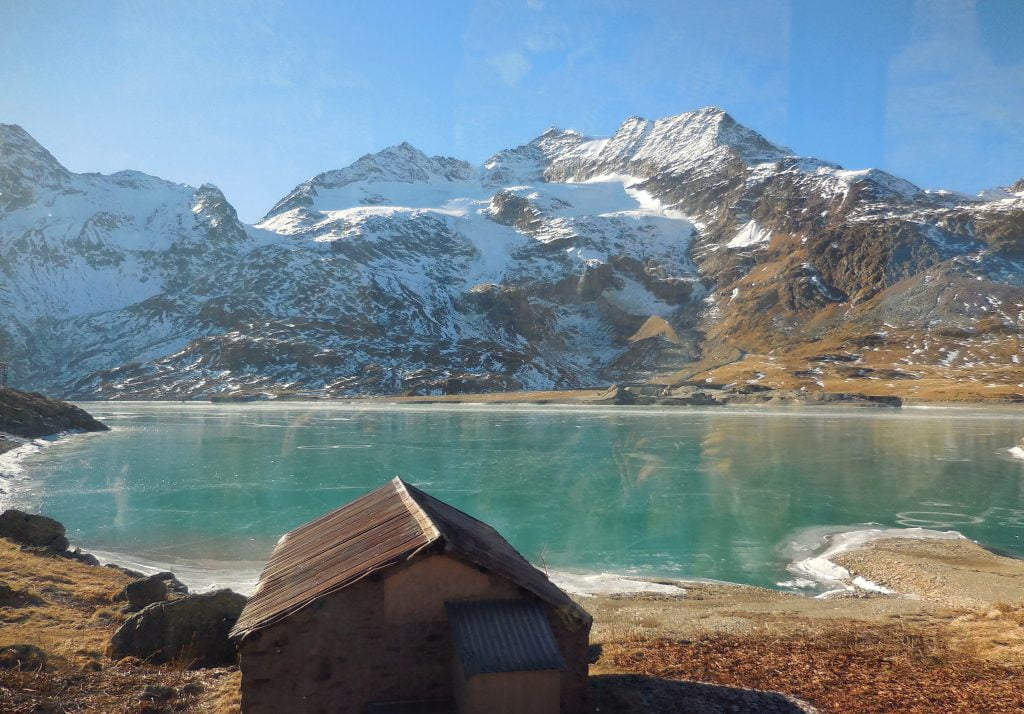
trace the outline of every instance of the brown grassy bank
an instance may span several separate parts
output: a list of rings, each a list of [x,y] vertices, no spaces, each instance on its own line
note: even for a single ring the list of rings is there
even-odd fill
[[[678,597],[646,596],[585,598],[581,601],[595,616],[594,642],[601,650],[592,670],[594,712],[676,712],[682,701],[702,703],[698,711],[738,711],[725,703],[731,690],[680,683],[689,681],[779,691],[810,703],[823,712],[1015,712],[1024,710],[1024,568],[1020,560],[996,559],[972,545],[935,543],[924,550],[909,541],[907,562],[900,561],[900,542],[886,541],[864,550],[845,563],[884,581],[888,572],[921,598],[851,596],[823,600],[740,586],[688,584]],[[233,667],[190,672],[180,666],[151,666],[133,659],[112,662],[105,654],[107,640],[126,615],[112,597],[130,578],[115,570],[27,552],[0,538],[0,578],[19,594],[19,601],[0,606],[0,645],[33,644],[47,652],[47,667],[41,671],[0,670],[0,712],[238,712],[238,672]],[[957,572],[936,598],[924,587],[947,567]],[[174,695],[165,701],[143,698],[147,686],[169,687]]]

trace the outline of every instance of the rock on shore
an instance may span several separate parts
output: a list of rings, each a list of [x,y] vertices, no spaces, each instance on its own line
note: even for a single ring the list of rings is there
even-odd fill
[[[0,387],[0,431],[17,437],[36,438],[73,430],[88,431],[101,431],[110,429],[81,408],[60,400],[49,398],[37,393],[25,392],[6,387]]]
[[[29,514],[16,509],[9,509],[0,514],[0,537],[7,538],[22,545],[58,552],[66,551],[70,543],[65,535],[66,531],[64,526],[58,521],[44,516]]]
[[[214,592],[187,596],[180,599],[153,603],[129,618],[117,631],[111,639],[109,653],[115,660],[132,655],[154,664],[178,661],[192,668],[198,668],[233,664],[237,658],[235,646],[228,638],[228,633],[238,618],[246,602],[246,598],[229,590],[219,590]]]

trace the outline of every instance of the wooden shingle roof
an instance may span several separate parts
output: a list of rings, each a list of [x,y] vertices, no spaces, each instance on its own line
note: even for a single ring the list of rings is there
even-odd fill
[[[390,483],[285,535],[278,543],[261,575],[256,589],[230,634],[239,641],[251,633],[280,621],[325,595],[336,592],[372,574],[409,559],[430,547],[443,547],[445,552],[502,576],[582,622],[590,622],[590,616],[520,554],[493,528],[395,477]]]

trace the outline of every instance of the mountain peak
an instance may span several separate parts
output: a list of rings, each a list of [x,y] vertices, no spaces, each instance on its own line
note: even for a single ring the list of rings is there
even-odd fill
[[[38,180],[44,179],[47,175],[66,177],[69,173],[56,158],[18,124],[0,124],[0,167],[7,172],[12,172],[26,178]]]
[[[472,173],[472,168],[467,162],[449,157],[435,156],[431,157],[407,142],[387,147],[375,153],[369,153],[362,156],[346,168],[320,174],[312,180],[319,185],[328,188],[336,188],[355,181],[390,181],[408,183],[426,182],[439,179],[449,181],[469,178]]]
[[[702,162],[737,158],[748,164],[776,161],[793,153],[787,149],[772,143],[756,132],[740,124],[722,108],[711,106],[689,112],[654,120],[635,115],[627,118],[608,139],[593,139],[575,131],[551,127],[527,144],[495,154],[484,165],[487,183],[496,185],[539,180],[577,180],[605,174],[626,174],[645,177],[664,171],[684,171]]]
[[[727,149],[749,163],[777,160],[791,154],[789,150],[772,143],[756,132],[740,124],[725,111],[717,107],[706,107],[701,109],[655,120],[631,117],[624,122],[609,141],[605,151],[614,150],[622,154],[631,154],[635,159],[649,161],[654,160],[665,168],[689,163],[722,148]]]
[[[0,124],[0,210],[13,210],[31,204],[37,199],[39,189],[59,189],[72,175],[49,152],[21,127],[15,124]]]
[[[468,162],[450,157],[429,156],[408,142],[403,142],[362,156],[345,168],[322,173],[299,185],[270,210],[260,222],[298,207],[313,207],[317,196],[322,192],[341,188],[357,182],[430,183],[466,180],[472,177],[474,170]]]

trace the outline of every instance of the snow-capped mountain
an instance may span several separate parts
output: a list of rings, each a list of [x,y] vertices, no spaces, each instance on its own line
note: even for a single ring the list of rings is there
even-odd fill
[[[19,127],[0,124],[0,348],[21,385],[78,397],[195,398],[221,392],[304,392],[329,395],[593,386],[616,380],[705,378],[821,385],[835,375],[815,366],[767,374],[790,355],[841,350],[862,372],[841,379],[873,378],[869,364],[944,369],[1013,366],[1024,324],[1024,191],[1020,184],[974,197],[923,190],[879,170],[850,171],[826,162],[796,156],[711,107],[658,121],[630,118],[609,139],[552,129],[523,146],[501,151],[480,166],[447,157],[431,157],[404,143],[311,178],[282,198],[256,226],[243,225],[218,188],[181,186],[139,173],[71,174]],[[1008,388],[1018,375],[984,377]]]

